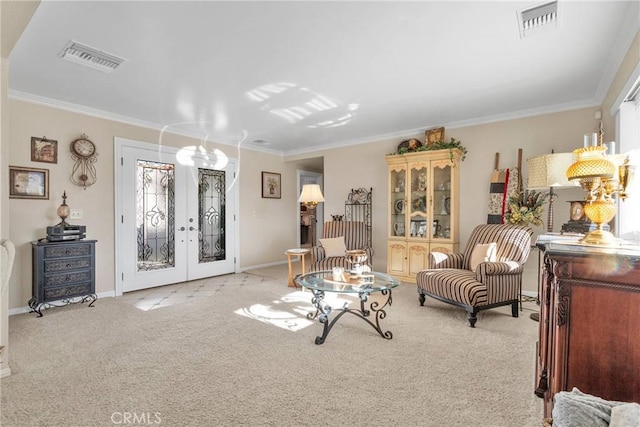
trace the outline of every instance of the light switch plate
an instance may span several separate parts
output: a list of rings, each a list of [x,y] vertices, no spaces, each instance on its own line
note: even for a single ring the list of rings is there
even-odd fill
[[[71,209],[70,214],[70,219],[82,219],[83,217],[83,213],[82,209]]]

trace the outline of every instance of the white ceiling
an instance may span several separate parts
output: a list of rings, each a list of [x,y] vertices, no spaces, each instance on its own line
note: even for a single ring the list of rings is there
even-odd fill
[[[42,1],[9,57],[9,93],[12,98],[35,101],[105,117],[195,135],[217,142],[259,146],[270,151],[289,154],[389,137],[399,137],[437,126],[451,127],[600,104],[639,26],[639,1],[559,1],[559,27],[520,39],[517,12],[545,1],[360,2],[302,1],[275,2],[165,1]],[[63,60],[57,55],[71,39],[125,58],[127,62],[110,74]],[[265,140],[267,144],[255,145],[254,140]]]

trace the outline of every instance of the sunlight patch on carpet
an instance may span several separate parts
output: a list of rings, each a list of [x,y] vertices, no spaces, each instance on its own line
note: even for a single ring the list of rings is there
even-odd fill
[[[311,302],[313,296],[311,292],[295,291],[285,295],[281,298],[272,302],[272,306],[258,303],[234,311],[233,313],[294,332],[305,328],[317,322],[317,319],[308,319],[306,314],[315,313],[316,309]],[[330,305],[334,309],[342,308],[351,304],[353,300],[345,298],[340,295],[332,293],[327,293],[322,303]]]

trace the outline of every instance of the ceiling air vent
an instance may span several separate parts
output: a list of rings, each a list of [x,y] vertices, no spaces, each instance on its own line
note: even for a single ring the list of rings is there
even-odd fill
[[[58,54],[61,58],[96,69],[109,73],[113,72],[118,67],[125,61],[125,59],[114,55],[71,40],[67,44]]]
[[[518,12],[518,21],[521,38],[546,30],[557,27],[558,19],[558,5],[557,1],[546,3],[524,10]]]

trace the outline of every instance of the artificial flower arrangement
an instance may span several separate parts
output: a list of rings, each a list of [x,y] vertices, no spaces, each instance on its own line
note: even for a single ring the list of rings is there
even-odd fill
[[[512,224],[518,224],[525,225],[532,224],[540,227],[543,223],[541,219],[544,204],[549,195],[548,193],[524,190],[513,192],[509,197],[508,206],[508,210],[505,214],[505,220]]]
[[[399,145],[397,151],[390,154],[403,154],[411,152],[431,151],[436,150],[449,149],[451,163],[454,160],[453,149],[459,149],[461,152],[461,161],[464,161],[468,150],[462,145],[460,141],[452,137],[449,142],[442,141],[442,140],[433,142],[427,145],[424,145],[416,139],[412,139],[404,141]]]

